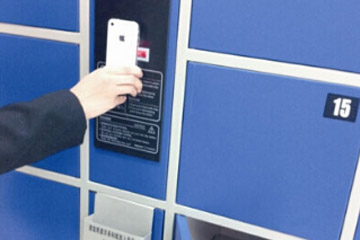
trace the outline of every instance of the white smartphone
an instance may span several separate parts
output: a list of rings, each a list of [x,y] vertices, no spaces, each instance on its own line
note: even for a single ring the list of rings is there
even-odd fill
[[[115,67],[132,66],[136,65],[137,61],[137,50],[139,42],[139,27],[138,22],[119,19],[110,19],[108,22],[107,37],[106,60],[106,66]]]

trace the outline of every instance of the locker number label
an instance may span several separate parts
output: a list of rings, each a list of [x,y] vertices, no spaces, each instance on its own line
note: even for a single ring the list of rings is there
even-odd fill
[[[355,122],[357,114],[359,102],[359,98],[357,98],[346,96],[333,94],[329,93],[327,97],[324,113],[324,117],[353,122]]]

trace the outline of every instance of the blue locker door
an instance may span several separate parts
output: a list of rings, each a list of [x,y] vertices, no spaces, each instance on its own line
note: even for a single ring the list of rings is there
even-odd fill
[[[356,0],[258,0],[229,0],[225,1],[219,0],[193,0],[192,21],[190,39],[190,47],[193,48],[273,60],[337,69],[356,72],[360,72],[360,47],[359,43],[360,35],[360,29],[358,25],[360,21],[359,11],[360,7],[360,2]]]
[[[26,25],[38,27],[58,29],[72,31],[79,31],[79,0],[38,0],[34,1],[22,0],[0,0],[0,22],[15,24]]]
[[[174,231],[174,240],[190,240],[192,239],[187,221],[186,217],[180,215],[176,215]]]
[[[0,176],[0,223],[2,227],[0,229],[0,239],[12,239],[43,240],[47,239],[56,240],[79,240],[79,214],[80,194],[79,189],[58,183],[42,179],[16,172],[12,172]]]
[[[331,93],[360,98],[360,89],[298,79],[193,63],[189,63],[187,79],[177,202],[184,205],[304,238],[320,240],[337,239],[340,235],[359,154],[360,138],[359,113],[355,122],[351,122],[323,117],[327,95]]]
[[[358,220],[357,228],[355,233],[354,240],[360,240],[360,225]]]
[[[156,209],[154,211],[153,225],[152,232],[152,240],[162,240],[163,238],[163,232],[164,222],[165,212],[164,210]]]

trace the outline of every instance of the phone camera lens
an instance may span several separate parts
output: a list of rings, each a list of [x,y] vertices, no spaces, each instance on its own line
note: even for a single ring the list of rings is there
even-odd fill
[[[114,23],[112,21],[111,26],[114,26]]]

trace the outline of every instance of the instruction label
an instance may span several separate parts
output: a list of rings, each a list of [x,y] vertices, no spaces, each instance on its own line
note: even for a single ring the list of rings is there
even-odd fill
[[[143,87],[142,91],[136,98],[129,96],[126,102],[113,110],[109,112],[116,115],[117,115],[135,118],[144,120],[148,121],[159,122],[161,118],[162,99],[163,87],[163,74],[160,72],[151,70],[143,69],[143,75],[142,79]]]
[[[106,114],[107,115],[100,116],[97,120],[97,140],[105,143],[123,147],[147,153],[156,154],[158,153],[159,141],[159,127],[156,125],[134,120],[129,120],[124,118]]]
[[[141,80],[143,84],[142,92],[136,97],[127,96],[127,100],[124,104],[120,105],[101,116],[96,119],[96,137],[95,145],[99,147],[152,160],[159,161],[159,155],[160,144],[163,89],[163,75],[161,72],[147,69],[142,69],[143,73]],[[105,62],[99,61],[96,66],[100,68],[106,65]]]

